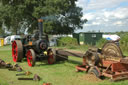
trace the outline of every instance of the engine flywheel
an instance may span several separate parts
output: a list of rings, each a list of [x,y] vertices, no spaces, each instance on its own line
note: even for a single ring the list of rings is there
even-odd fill
[[[120,48],[120,47],[113,42],[107,42],[107,44],[106,42],[102,48],[102,54],[103,54],[105,58],[123,58],[124,57]]]

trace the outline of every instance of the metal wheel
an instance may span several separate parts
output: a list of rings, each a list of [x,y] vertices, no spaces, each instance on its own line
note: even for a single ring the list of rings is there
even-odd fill
[[[22,60],[23,54],[23,46],[21,41],[19,40],[15,40],[14,42],[13,40],[12,47],[12,53],[13,61],[16,62],[20,62]]]
[[[98,78],[100,78],[100,73],[96,67],[91,67],[88,72],[89,74],[93,74],[94,75]]]
[[[52,64],[56,62],[56,56],[55,58],[56,54],[54,53],[57,53],[53,51],[55,50],[52,51],[52,49],[49,49],[48,52],[48,64]]]
[[[120,47],[115,44],[116,43],[110,42],[108,42],[105,44],[104,45],[102,48],[102,53],[106,58],[109,57],[122,58],[124,57],[120,48]]]
[[[35,53],[33,49],[29,49],[27,52],[26,56],[27,56],[28,67],[29,66],[31,67],[34,66],[36,61],[36,57]]]

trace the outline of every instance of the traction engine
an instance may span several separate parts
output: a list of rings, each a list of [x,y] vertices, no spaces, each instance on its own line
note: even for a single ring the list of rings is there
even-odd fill
[[[31,35],[28,35],[24,36],[24,38],[20,40],[17,40],[13,41],[12,46],[12,53],[13,61],[16,62],[21,62],[23,58],[26,58],[29,66],[31,67],[34,66],[37,60],[48,60],[48,64],[52,64],[55,63],[56,59],[54,54],[52,50],[53,49],[48,48],[48,36],[44,34],[43,34],[42,30],[43,32],[43,20],[41,19],[38,20],[38,24],[39,30],[37,31],[35,31],[35,33]]]

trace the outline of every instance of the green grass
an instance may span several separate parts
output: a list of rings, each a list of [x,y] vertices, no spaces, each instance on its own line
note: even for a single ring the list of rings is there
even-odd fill
[[[18,63],[24,70],[25,71],[30,71],[34,74],[38,74],[42,79],[42,80],[38,82],[39,81],[21,81],[16,79],[19,77],[15,76],[17,72],[12,71],[8,71],[8,69],[4,69],[0,68],[0,85],[41,85],[45,82],[53,83],[51,84],[54,85],[95,85],[93,84],[98,85],[126,85],[128,84],[128,80],[117,82],[109,82],[108,78],[107,80],[99,81],[101,82],[95,81],[88,81],[83,79],[83,77],[87,74],[83,72],[78,72],[78,74],[75,70],[75,66],[79,64],[80,63],[72,62],[74,61],[57,62],[56,64],[52,65],[48,65],[45,63],[37,62],[35,67],[28,67],[27,63],[28,62],[24,61],[20,63]],[[16,64],[12,61],[11,52],[11,46],[3,46],[5,47],[0,47],[0,59],[2,59],[7,62],[9,62],[13,64]],[[69,56],[69,60],[80,61],[82,62],[82,59],[80,58],[73,57]],[[33,77],[33,75],[29,75],[31,76],[22,76],[25,77]]]
[[[4,81],[4,79],[0,77],[0,85],[9,85],[6,81],[5,79]]]
[[[89,48],[87,47],[91,47],[88,45],[78,45],[74,46],[65,46],[61,47],[63,46],[55,47],[53,48],[66,49],[67,49],[79,51],[83,53],[85,53],[85,51]]]

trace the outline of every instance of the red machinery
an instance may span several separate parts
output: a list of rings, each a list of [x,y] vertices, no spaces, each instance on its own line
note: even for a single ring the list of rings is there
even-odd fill
[[[76,67],[77,71],[86,71],[86,72],[94,74],[96,77],[101,78],[101,76],[103,76],[111,78],[112,81],[115,81],[124,79],[128,79],[128,58],[127,58],[124,56],[123,55],[119,46],[118,47],[115,43],[109,42],[105,44],[102,49],[95,48],[91,48],[87,51],[83,57],[83,65],[77,66]]]

